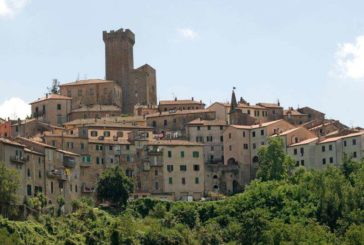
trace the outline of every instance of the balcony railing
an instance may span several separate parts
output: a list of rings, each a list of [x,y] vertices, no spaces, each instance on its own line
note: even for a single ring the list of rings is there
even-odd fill
[[[27,159],[25,157],[19,156],[11,156],[10,159],[10,161],[16,163],[25,164],[25,163]]]
[[[75,162],[75,158],[66,156],[64,156],[63,161],[63,166],[66,168],[74,168],[76,164]]]
[[[68,176],[63,169],[55,169],[48,171],[48,173],[47,174],[49,178],[53,178],[64,181],[68,180]]]

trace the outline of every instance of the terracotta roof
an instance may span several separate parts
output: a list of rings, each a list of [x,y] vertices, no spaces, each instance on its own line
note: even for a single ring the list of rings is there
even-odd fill
[[[44,154],[30,149],[29,148],[25,148],[24,151],[30,153],[38,155],[44,156]]]
[[[200,143],[193,142],[182,140],[158,140],[154,141],[150,141],[149,140],[148,145],[163,145],[180,146],[203,146],[203,144],[198,144]]]
[[[93,139],[89,139],[88,143],[91,144],[100,144],[117,145],[130,145],[131,143],[127,140],[118,141],[110,140],[103,140]]]
[[[225,126],[228,124],[225,121],[221,120],[202,120],[199,118],[197,119],[196,119],[188,123],[188,125],[197,125],[214,126]]]
[[[175,105],[192,104],[204,104],[200,101],[192,100],[160,100],[159,103],[159,105]]]
[[[294,128],[284,131],[278,134],[281,136],[283,136],[295,131],[300,130],[298,129],[303,129],[301,127],[298,127]]]
[[[290,145],[289,147],[294,147],[296,146],[308,144],[314,142],[318,140],[318,138],[316,137],[314,138],[312,138],[301,141],[301,142]]]
[[[287,109],[289,110],[284,110],[283,115],[288,115],[290,114],[292,116],[304,116],[308,114],[304,114],[296,110],[292,109]]]
[[[48,100],[72,100],[72,98],[65,96],[57,94],[48,94],[48,96],[41,98],[37,98],[39,99],[30,103],[31,104],[32,104]]]
[[[339,136],[335,137],[327,138],[319,142],[320,144],[323,143],[333,142],[338,140],[347,138],[360,136],[364,134],[364,131],[360,131],[360,132],[348,134],[349,135]]]
[[[134,129],[147,129],[152,130],[153,128],[153,127],[137,125],[126,124],[118,123],[97,123],[93,124],[85,125],[86,127],[93,128],[99,127],[106,128],[117,128]]]
[[[110,111],[120,112],[121,115],[121,108],[117,106],[113,105],[94,105],[89,107],[85,106],[77,109],[72,110],[71,113],[78,112],[88,112],[92,111],[93,112]]]
[[[279,105],[274,103],[257,103],[257,105],[268,108],[283,108]]]
[[[279,120],[272,121],[259,124],[249,125],[229,125],[232,127],[239,129],[252,129],[264,127],[274,124],[280,121],[284,121],[283,119],[279,119]]]
[[[55,150],[58,152],[64,153],[63,154],[75,156],[81,156],[79,154],[67,151],[59,149]]]
[[[257,105],[253,105],[241,103],[239,103],[238,106],[238,108],[245,108],[260,109],[265,109],[267,108]]]
[[[28,146],[27,143],[30,144],[36,144],[36,145],[48,148],[56,149],[56,147],[40,142],[33,140],[22,137],[16,137],[15,140],[17,140],[21,142],[23,144],[27,146]]]
[[[105,117],[98,119],[97,118],[95,122],[95,118],[78,119],[68,122],[64,123],[64,125],[81,125],[97,123],[110,123],[108,122],[115,123],[124,123],[139,122],[143,122],[146,120],[141,116],[136,116],[128,117],[118,116],[116,117]]]
[[[194,114],[201,113],[216,112],[206,109],[201,109],[197,110],[177,110],[174,112],[166,112],[150,114],[145,116],[147,118],[151,118],[163,116],[177,115]]]
[[[0,142],[6,144],[15,146],[20,147],[25,147],[25,146],[17,142],[9,140],[10,139],[0,138]]]
[[[111,83],[115,83],[115,82],[110,80],[96,79],[89,79],[87,80],[79,80],[77,81],[64,84],[61,84],[60,87],[67,86],[86,85],[84,84],[94,84]]]

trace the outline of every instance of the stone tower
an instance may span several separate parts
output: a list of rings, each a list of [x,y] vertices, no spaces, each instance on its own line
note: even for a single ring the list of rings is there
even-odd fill
[[[148,65],[144,65],[134,70],[133,52],[133,48],[135,41],[135,36],[133,32],[128,29],[124,30],[120,29],[116,31],[103,32],[103,38],[105,45],[106,77],[106,79],[116,81],[121,86],[123,95],[122,98],[122,106],[124,115],[133,113],[135,104],[148,105],[156,105],[157,101],[156,90],[156,74],[155,69]]]

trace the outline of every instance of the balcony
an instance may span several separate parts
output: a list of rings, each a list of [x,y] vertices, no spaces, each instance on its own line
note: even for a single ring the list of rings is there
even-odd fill
[[[83,184],[82,187],[82,192],[85,193],[93,193],[97,190],[96,189],[95,187],[88,186],[85,184]]]
[[[10,161],[14,163],[25,164],[25,163],[27,159],[25,157],[19,156],[11,156],[10,159]]]
[[[68,180],[68,176],[63,169],[55,169],[48,171],[47,176],[50,178],[54,178],[59,180],[66,181]]]
[[[66,168],[74,168],[76,164],[75,162],[75,158],[74,157],[64,156],[63,159],[63,166]]]
[[[163,154],[163,149],[159,147],[149,147],[147,150],[148,156],[162,156]]]

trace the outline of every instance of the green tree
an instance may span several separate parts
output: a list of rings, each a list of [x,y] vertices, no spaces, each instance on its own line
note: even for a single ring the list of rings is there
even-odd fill
[[[285,153],[284,150],[283,140],[278,137],[270,138],[267,146],[263,147],[259,149],[258,154],[259,168],[257,173],[257,177],[264,181],[273,180],[280,180],[285,179],[288,175],[290,169],[293,165],[293,159]]]
[[[123,171],[118,167],[113,168],[109,168],[104,171],[98,181],[97,186],[97,197],[99,201],[108,201],[115,205],[119,207],[125,207],[130,194],[133,190],[133,184],[132,180],[125,175]]]
[[[59,91],[60,83],[57,79],[53,79],[52,82],[51,86],[49,87],[47,87],[48,92],[52,94],[59,94]]]
[[[12,204],[16,203],[17,199],[16,192],[18,188],[19,184],[19,179],[18,175],[16,171],[12,169],[6,168],[4,164],[0,162],[0,206],[1,214],[5,215],[9,213],[12,213],[16,210],[12,208]]]

